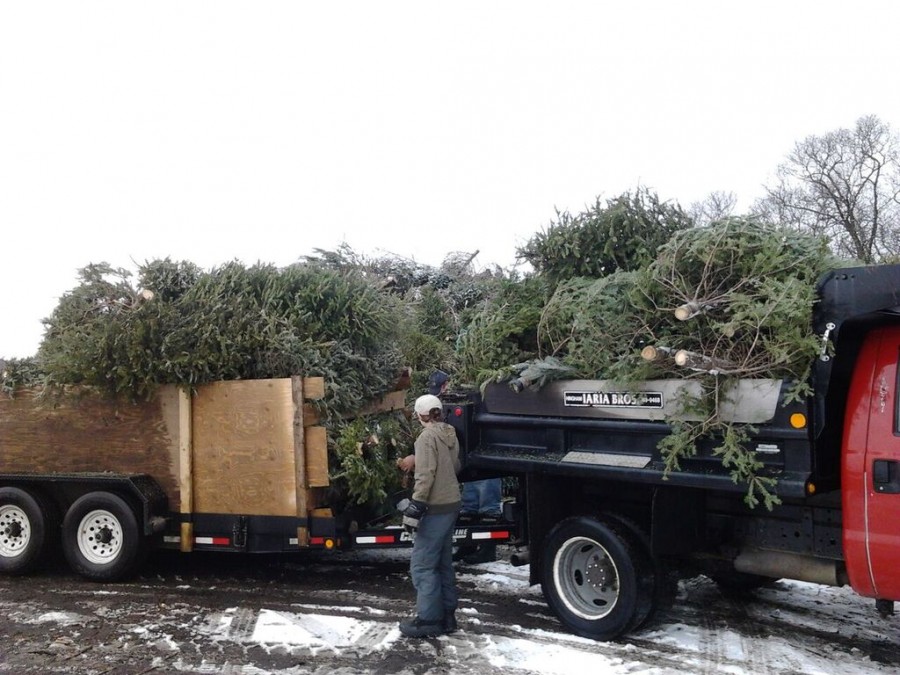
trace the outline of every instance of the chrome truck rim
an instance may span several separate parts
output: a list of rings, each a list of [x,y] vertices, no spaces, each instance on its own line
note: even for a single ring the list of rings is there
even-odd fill
[[[119,521],[111,512],[104,510],[95,510],[88,513],[80,522],[77,535],[77,543],[80,551],[86,560],[95,564],[106,564],[111,562],[120,554],[123,544],[123,534],[122,527]]]
[[[559,549],[553,561],[553,571],[554,581],[562,601],[572,613],[584,619],[593,620],[603,618],[613,610],[619,597],[619,575],[615,564],[606,549],[594,540],[584,537],[573,537],[565,542]]]
[[[27,547],[31,539],[32,532],[29,519],[22,509],[13,505],[5,505],[0,508],[0,556],[7,557],[14,557],[20,555]]]

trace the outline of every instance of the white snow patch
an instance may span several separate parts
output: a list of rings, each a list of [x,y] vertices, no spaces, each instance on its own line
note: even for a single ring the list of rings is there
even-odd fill
[[[53,611],[40,614],[25,622],[34,624],[49,623],[54,623],[67,626],[81,624],[87,622],[87,617],[73,612],[57,611]]]
[[[492,666],[505,669],[516,669],[548,675],[567,675],[571,673],[595,673],[600,672],[609,675],[634,672],[634,662],[624,662],[622,658],[596,653],[590,653],[564,645],[555,645],[523,639],[490,636],[482,651],[483,655]]]
[[[363,621],[350,617],[319,614],[292,614],[263,609],[259,614],[254,630],[250,639],[254,642],[304,647],[314,650],[328,649],[334,651],[355,645],[363,636],[373,632],[380,632],[377,622]],[[386,630],[380,640],[373,644],[366,645],[369,650],[379,650],[386,647],[399,637],[399,630]]]
[[[314,604],[298,603],[292,603],[290,607],[295,607],[303,609],[309,609],[323,611],[330,611],[346,613],[356,613],[380,616],[387,615],[386,611],[371,607],[345,606],[330,606]]]

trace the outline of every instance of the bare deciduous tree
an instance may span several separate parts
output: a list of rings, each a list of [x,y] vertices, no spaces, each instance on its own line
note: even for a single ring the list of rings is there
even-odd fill
[[[766,188],[767,195],[754,206],[754,212],[770,221],[827,237],[834,252],[843,258],[854,258],[865,263],[879,262],[900,255],[900,144],[889,126],[874,115],[859,118],[853,129],[839,129],[820,136],[810,136],[797,144],[777,171],[777,184]]]
[[[732,192],[715,191],[710,193],[701,201],[692,203],[688,210],[688,214],[696,225],[704,226],[734,215],[737,202],[737,195]]]

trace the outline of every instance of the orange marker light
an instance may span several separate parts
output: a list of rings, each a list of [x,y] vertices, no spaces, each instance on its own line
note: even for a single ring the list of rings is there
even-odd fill
[[[790,418],[790,423],[793,428],[797,429],[801,429],[807,427],[807,419],[805,414],[801,413],[793,413]]]

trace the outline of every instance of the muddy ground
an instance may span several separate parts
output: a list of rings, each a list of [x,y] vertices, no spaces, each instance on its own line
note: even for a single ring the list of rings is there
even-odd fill
[[[550,613],[538,589],[527,585],[527,569],[500,563],[458,567],[462,603],[459,633],[433,640],[411,641],[396,636],[396,621],[409,612],[414,599],[404,554],[385,557],[361,554],[311,555],[300,557],[157,553],[136,579],[110,586],[86,581],[74,576],[62,565],[28,577],[0,577],[0,672],[17,674],[200,673],[330,673],[467,673],[532,672],[527,659],[503,659],[501,650],[552,649],[565,644],[569,658],[601,657],[617,667],[605,672],[803,673],[820,671],[808,659],[821,658],[853,666],[853,672],[885,673],[900,670],[900,621],[879,619],[868,602],[848,593],[838,596],[824,595],[815,587],[777,585],[748,597],[725,596],[705,578],[682,583],[675,606],[665,611],[649,629],[615,643],[598,643],[570,636]],[[305,613],[357,618],[365,632],[341,648],[304,644],[265,644],[254,631],[263,613],[268,617],[302,617]]]

